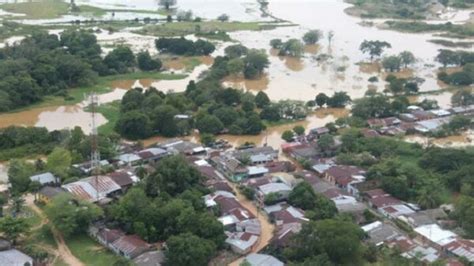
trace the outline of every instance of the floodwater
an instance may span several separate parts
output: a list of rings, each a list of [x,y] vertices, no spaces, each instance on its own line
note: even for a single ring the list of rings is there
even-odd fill
[[[9,182],[8,181],[8,169],[7,162],[0,162],[0,184]]]
[[[460,148],[468,146],[472,146],[474,143],[474,133],[473,129],[463,133],[459,135],[445,137],[443,138],[430,138],[425,136],[417,135],[410,135],[405,137],[404,140],[408,142],[418,143],[424,146],[432,145],[440,147]]]
[[[338,118],[347,116],[350,110],[344,109],[318,109],[313,113],[311,114],[304,120],[292,123],[271,127],[266,130],[259,135],[255,136],[244,136],[222,135],[217,138],[226,139],[231,144],[235,146],[239,146],[247,142],[252,142],[259,146],[267,144],[269,146],[276,147],[280,147],[285,141],[281,137],[282,133],[287,130],[292,130],[296,126],[303,126],[307,131],[314,128],[323,126],[330,122],[334,122]]]
[[[2,128],[14,125],[21,126],[30,126],[45,127],[49,130],[71,129],[77,126],[81,127],[86,134],[91,133],[91,113],[84,111],[84,107],[88,106],[85,100],[84,102],[74,105],[57,106],[34,108],[29,110],[11,113],[1,114],[0,117],[0,127]],[[111,92],[99,95],[98,98],[99,103],[106,103],[121,99],[127,90],[115,89],[111,91]],[[96,114],[96,121],[97,127],[104,124],[108,121],[100,114]]]
[[[358,98],[363,96],[369,87],[382,91],[385,87],[385,82],[370,84],[367,80],[373,76],[378,76],[381,81],[386,74],[382,71],[366,72],[361,70],[357,63],[366,61],[370,59],[359,50],[359,46],[365,39],[386,41],[392,44],[392,48],[386,50],[385,55],[397,54],[406,50],[410,51],[418,58],[413,67],[413,73],[402,73],[397,75],[417,76],[426,80],[420,87],[420,91],[432,91],[440,88],[434,73],[439,65],[433,60],[441,46],[427,41],[433,38],[433,34],[416,34],[395,32],[374,27],[361,26],[362,19],[346,15],[344,9],[351,6],[341,0],[321,0],[305,1],[271,0],[268,10],[277,17],[299,24],[297,27],[282,27],[274,30],[261,32],[237,32],[231,33],[231,37],[241,42],[247,47],[266,50],[270,57],[270,65],[267,76],[269,77],[266,92],[273,100],[288,99],[307,100],[312,98],[320,92],[331,94],[336,91],[345,91],[353,98]],[[277,56],[274,50],[270,49],[269,43],[271,39],[278,38],[284,40],[301,36],[310,29],[318,29],[323,31],[326,36],[329,31],[335,32],[330,44],[327,38],[323,38],[316,49],[306,47],[304,56],[300,59],[290,59]],[[465,17],[468,12],[462,11],[462,15],[452,11],[446,19]],[[231,85],[237,88],[247,88],[245,80],[237,83],[232,81]],[[329,59],[325,60],[317,57],[322,54],[329,55]]]

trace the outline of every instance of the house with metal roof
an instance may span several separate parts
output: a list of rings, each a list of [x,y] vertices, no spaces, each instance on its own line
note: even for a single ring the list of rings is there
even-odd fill
[[[44,185],[53,184],[57,183],[58,181],[56,177],[51,173],[49,172],[31,176],[30,179],[33,182],[37,182],[44,186]]]
[[[252,253],[252,254],[247,255],[244,260],[245,261],[250,265],[253,266],[284,266],[284,263],[274,257],[269,255],[263,254]]]
[[[11,266],[18,266],[33,265],[33,258],[16,249],[10,249],[8,250],[0,251],[0,265]]]
[[[270,183],[258,187],[257,194],[257,196],[261,202],[264,202],[266,198],[270,195],[277,195],[277,199],[275,200],[281,201],[287,199],[292,189],[291,187],[283,183]]]
[[[74,196],[80,199],[86,200],[92,202],[97,202],[102,200],[116,193],[116,192],[120,192],[122,188],[116,183],[108,176],[98,176],[97,179],[94,177],[88,177],[72,183],[66,184],[62,186],[63,188]]]
[[[252,249],[258,242],[259,236],[255,235],[245,232],[238,232],[230,233],[226,232],[226,233],[228,237],[225,241],[225,243],[229,245],[233,251],[239,254],[245,254],[249,253]]]

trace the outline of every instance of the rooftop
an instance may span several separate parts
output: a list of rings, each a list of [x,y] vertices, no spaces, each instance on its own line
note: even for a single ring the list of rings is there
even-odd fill
[[[31,176],[30,179],[31,181],[35,181],[38,182],[43,185],[46,184],[50,183],[54,183],[56,182],[56,178],[55,177],[52,173],[48,172],[40,174]]]
[[[441,228],[436,224],[431,224],[429,225],[425,225],[415,228],[414,231],[421,235],[432,242],[440,245],[444,245],[449,243],[453,241],[457,235],[451,231],[445,230]]]
[[[258,187],[258,189],[263,193],[261,194],[267,195],[271,193],[288,192],[289,192],[293,189],[287,185],[283,183],[270,183]]]
[[[245,259],[250,265],[255,266],[284,266],[284,263],[272,256],[264,254],[259,254],[253,253],[248,255]]]

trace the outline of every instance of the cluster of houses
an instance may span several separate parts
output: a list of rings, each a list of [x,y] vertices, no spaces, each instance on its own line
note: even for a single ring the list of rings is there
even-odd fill
[[[429,133],[434,133],[442,129],[443,125],[448,124],[454,115],[468,115],[472,116],[474,113],[474,105],[470,105],[468,106],[456,107],[449,109],[439,109],[426,111],[417,106],[412,106],[408,107],[409,112],[400,114],[398,117],[375,118],[367,120],[370,129],[365,131],[366,134],[375,135],[388,135],[393,136],[412,132],[424,134]]]

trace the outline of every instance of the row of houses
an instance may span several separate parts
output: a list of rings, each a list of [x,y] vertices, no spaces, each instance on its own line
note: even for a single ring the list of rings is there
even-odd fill
[[[397,117],[378,118],[368,119],[367,123],[371,129],[379,134],[386,135],[395,135],[404,134],[408,132],[416,132],[424,134],[431,132],[435,132],[442,129],[443,125],[448,124],[455,115],[474,115],[474,105],[468,105],[470,106],[456,107],[449,109],[439,109],[426,111],[416,106],[410,106],[409,108],[410,112],[401,114]]]
[[[90,225],[88,232],[90,236],[97,240],[101,244],[117,254],[133,261],[136,266],[161,265],[164,261],[164,255],[162,251],[159,251],[152,245],[143,240],[138,235],[128,235],[118,229],[110,229],[100,224]]]
[[[223,225],[227,238],[224,242],[235,252],[239,254],[247,254],[257,245],[261,232],[261,226],[259,220],[246,208],[242,206],[234,194],[227,191],[216,191],[203,197],[206,207],[217,212],[219,217],[218,219]]]

